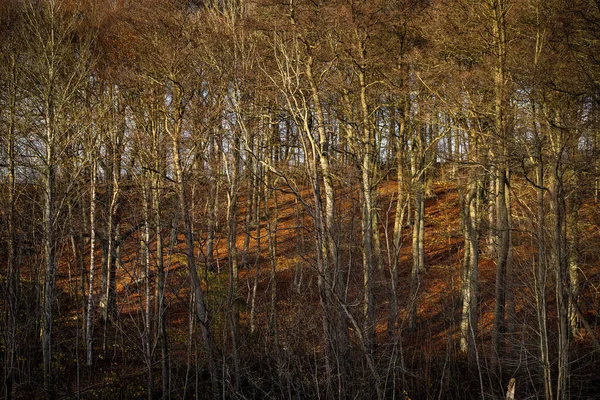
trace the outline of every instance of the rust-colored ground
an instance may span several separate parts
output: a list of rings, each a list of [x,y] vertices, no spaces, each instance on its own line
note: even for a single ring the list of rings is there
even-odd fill
[[[319,301],[313,248],[315,237],[309,213],[291,193],[272,191],[259,228],[252,227],[248,250],[244,249],[246,198],[240,197],[237,243],[239,260],[245,260],[239,271],[238,299],[233,302],[240,310],[241,342],[239,346],[242,355],[262,350],[268,352],[279,350],[271,348],[276,336],[280,348],[300,358],[309,359],[321,351],[322,339],[321,307]],[[460,223],[459,195],[453,183],[436,183],[434,197],[426,201],[425,244],[427,270],[420,278],[417,329],[402,331],[404,347],[425,354],[457,354],[459,309],[459,294],[463,239]],[[118,322],[106,325],[96,319],[95,350],[112,361],[100,365],[107,371],[127,370],[128,361],[135,375],[134,359],[141,360],[141,338],[144,334],[145,284],[142,278],[140,236],[135,234],[122,246],[120,264],[117,273],[117,294]],[[516,332],[510,343],[535,343],[535,334],[530,327],[535,326],[534,269],[535,239],[531,238],[533,211],[527,206],[535,203],[535,195],[523,185],[515,183],[513,207],[512,265],[516,310]],[[188,272],[182,233],[178,233],[176,242],[171,247],[165,230],[165,261],[167,282],[166,305],[167,326],[173,361],[181,367],[190,361],[190,349],[201,349],[197,337],[190,342],[190,308]],[[224,314],[227,308],[228,260],[225,222],[221,223],[215,246],[215,265],[206,269],[200,206],[195,211],[198,269],[211,313],[214,339],[219,347],[227,348],[231,346]],[[579,254],[582,313],[598,335],[600,262],[597,244],[600,233],[600,213],[596,204],[589,200],[581,208]],[[340,255],[348,273],[348,301],[350,310],[360,319],[361,286],[360,217],[357,192],[351,187],[339,191],[340,233],[341,240]],[[389,284],[387,240],[391,240],[397,194],[395,182],[383,182],[378,188],[378,214],[381,225],[382,268],[376,272],[377,336],[379,343],[386,343]],[[71,345],[81,327],[81,287],[80,276],[69,247],[64,245],[56,283],[61,293],[59,319],[63,328],[71,328],[73,335],[61,334]],[[495,261],[485,254],[486,243],[482,239],[479,269],[480,331],[482,349],[487,348],[493,323],[495,271]],[[408,226],[404,228],[400,260],[398,298],[400,307],[398,319],[399,327],[404,327],[412,261],[411,250],[411,230]],[[101,251],[97,249],[96,300],[100,297]],[[156,306],[156,273],[150,287],[152,313]],[[276,254],[271,258],[269,251],[269,227],[276,242]],[[276,287],[277,330],[274,323],[271,296]],[[255,328],[250,333],[252,301],[256,307]],[[99,379],[106,381],[106,375],[90,375],[90,388]],[[153,269],[156,255],[156,242],[152,240],[150,246]],[[550,320],[553,316],[553,292],[549,288]],[[587,342],[590,333],[583,329],[579,341]],[[310,206],[313,200],[305,189],[301,194]],[[357,340],[351,327],[350,338]],[[274,232],[275,213],[278,227]],[[256,282],[256,299],[252,298]],[[260,234],[260,250],[256,238]]]

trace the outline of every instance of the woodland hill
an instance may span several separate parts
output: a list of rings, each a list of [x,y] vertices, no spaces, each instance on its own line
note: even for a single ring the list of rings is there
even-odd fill
[[[0,310],[0,365],[3,398],[154,398],[425,399],[504,398],[514,390],[514,398],[594,398],[600,389],[599,297],[600,101],[600,7],[592,0],[311,1],[158,1],[11,0],[0,3]]]

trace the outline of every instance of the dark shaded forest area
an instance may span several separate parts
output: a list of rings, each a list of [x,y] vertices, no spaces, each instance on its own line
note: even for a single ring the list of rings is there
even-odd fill
[[[5,0],[0,2],[0,367],[4,399],[465,399],[600,398],[600,157],[600,2],[596,0],[139,0]]]

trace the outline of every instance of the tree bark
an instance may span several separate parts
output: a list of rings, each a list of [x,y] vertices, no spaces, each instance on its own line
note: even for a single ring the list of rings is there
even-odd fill
[[[372,160],[374,149],[374,139],[370,128],[369,109],[367,101],[367,89],[365,61],[361,59],[362,63],[359,70],[361,124],[362,147],[360,168],[361,172],[361,203],[363,271],[363,285],[364,297],[363,302],[364,336],[366,341],[365,346],[370,355],[374,350],[375,344],[375,300],[374,293],[375,255],[374,224],[373,183],[374,165]],[[360,53],[363,58],[366,52],[364,44],[360,42]]]
[[[93,326],[94,304],[94,298],[95,292],[94,288],[95,274],[95,249],[96,225],[95,221],[96,211],[96,180],[97,178],[96,163],[93,161],[90,172],[91,176],[90,195],[90,212],[89,216],[90,226],[90,258],[89,271],[88,296],[86,318],[86,362],[88,367],[92,366],[93,362]]]
[[[472,362],[476,360],[476,340],[478,333],[478,269],[479,247],[478,221],[479,217],[478,204],[478,187],[480,183],[476,177],[472,173],[467,193],[464,197],[462,214],[464,235],[465,241],[461,291],[462,310],[460,328],[460,346],[461,352],[468,354],[468,358]]]
[[[45,101],[45,147],[45,163],[46,167],[44,173],[44,244],[45,258],[42,317],[42,341],[44,380],[44,386],[45,396],[49,399],[53,399],[55,395],[53,382],[54,376],[52,365],[52,334],[53,320],[52,307],[55,296],[56,257],[55,248],[56,244],[55,233],[55,160],[54,149],[55,145],[54,118],[54,106],[50,95]]]
[[[240,370],[238,349],[239,343],[239,300],[238,296],[239,276],[238,254],[237,243],[237,230],[239,179],[239,169],[241,161],[239,147],[239,137],[237,132],[232,132],[233,150],[232,159],[226,158],[228,179],[227,206],[227,219],[228,223],[227,238],[229,277],[229,286],[227,304],[227,316],[230,328],[232,344],[232,351],[234,371],[234,379],[233,386],[236,390],[239,386]]]
[[[557,351],[558,353],[557,364],[558,373],[556,385],[556,400],[569,399],[569,381],[570,377],[569,366],[569,338],[570,334],[569,323],[569,306],[568,257],[566,237],[566,213],[564,192],[561,169],[560,152],[556,163],[553,167],[552,199],[553,213],[554,254],[553,255],[555,267],[556,297],[557,306],[558,344]]]
[[[409,328],[414,329],[416,325],[417,312],[418,306],[418,295],[420,283],[420,273],[425,272],[424,253],[424,223],[425,201],[424,190],[425,192],[424,136],[423,131],[424,127],[420,126],[415,128],[413,140],[413,149],[411,163],[411,168],[412,182],[414,197],[414,215],[412,235],[412,259],[413,263],[411,271],[410,290],[408,310],[408,324]]]
[[[398,135],[396,141],[396,170],[397,184],[397,197],[395,211],[392,252],[393,251],[392,261],[390,269],[390,305],[388,319],[388,338],[391,339],[396,335],[396,329],[398,310],[398,272],[400,260],[400,250],[402,243],[402,230],[405,218],[407,201],[409,201],[406,197],[406,190],[404,166],[405,160],[405,138],[406,116],[406,100],[401,107],[398,128]],[[394,123],[394,118],[391,122]]]
[[[505,69],[507,40],[506,35],[506,19],[507,5],[505,0],[493,0],[489,5],[492,16],[492,29],[495,52],[494,79],[494,129],[498,142],[496,149],[497,160],[494,168],[496,172],[495,183],[495,204],[496,218],[494,222],[494,235],[497,239],[496,253],[497,255],[496,270],[494,318],[494,326],[492,334],[492,360],[497,364],[504,355],[506,319],[506,302],[507,294],[506,279],[509,257],[510,246],[509,221],[509,207],[507,200],[506,188],[508,172],[508,149],[506,125],[507,100],[506,85],[506,73]]]
[[[217,378],[216,367],[213,352],[213,341],[211,333],[207,307],[204,298],[204,292],[201,286],[196,265],[194,250],[193,228],[190,216],[189,205],[186,193],[187,189],[187,185],[181,160],[180,152],[181,150],[179,142],[181,136],[182,120],[184,107],[181,90],[175,83],[176,92],[173,94],[176,107],[175,123],[172,129],[169,125],[169,118],[165,115],[165,129],[171,138],[171,143],[173,158],[173,164],[175,176],[175,189],[178,199],[180,214],[184,224],[184,232],[186,245],[185,249],[187,261],[187,265],[194,297],[195,313],[200,325],[204,347],[209,367],[211,383],[212,394],[215,399],[218,398],[219,388],[217,382]]]
[[[6,350],[4,370],[4,380],[5,396],[7,400],[11,400],[14,394],[14,384],[18,349],[17,335],[20,277],[20,267],[17,261],[17,255],[16,210],[16,164],[15,160],[16,154],[16,134],[15,126],[16,120],[17,74],[16,64],[14,56],[10,56],[8,92],[9,100],[9,110],[6,140],[7,144],[8,170],[8,203],[7,228],[8,232],[7,245],[7,270],[8,276],[6,282],[7,287],[6,325]]]
[[[339,375],[343,381],[346,375],[346,360],[349,345],[348,330],[348,322],[339,302],[345,300],[345,294],[343,290],[344,274],[339,261],[336,221],[335,193],[330,165],[330,146],[325,125],[325,118],[317,85],[313,73],[313,56],[309,54],[305,66],[306,78],[310,88],[310,94],[315,111],[319,144],[313,143],[314,164],[313,168],[315,172],[314,188],[317,222],[318,245],[321,253],[320,284],[324,309],[324,324],[329,350],[328,356],[333,363],[335,357],[343,361],[334,363],[340,367]],[[325,207],[324,214],[321,208],[320,180],[322,180],[325,193]],[[304,128],[307,135],[312,135],[307,124]],[[331,290],[335,290],[335,294],[327,293]],[[331,314],[326,311],[330,310]],[[311,141],[315,140],[311,137]]]
[[[540,141],[538,145],[538,158],[536,167],[537,203],[537,235],[538,253],[537,268],[535,272],[536,280],[535,284],[536,292],[536,306],[539,334],[539,345],[541,365],[543,373],[543,379],[545,398],[549,400],[553,399],[553,393],[551,367],[548,336],[547,295],[546,290],[547,284],[547,280],[546,243],[545,225],[546,219],[544,195],[545,186],[544,175],[544,165]]]

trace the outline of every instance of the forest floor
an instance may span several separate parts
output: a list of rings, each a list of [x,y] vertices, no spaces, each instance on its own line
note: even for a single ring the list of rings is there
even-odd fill
[[[282,192],[277,195],[277,230],[270,233],[276,243],[275,257],[269,255],[269,223],[263,219],[258,232],[254,227],[247,254],[238,254],[246,262],[240,267],[238,300],[241,332],[240,353],[251,358],[256,351],[271,352],[275,334],[280,349],[307,362],[319,352],[322,341],[322,324],[313,253],[314,239],[309,216],[292,194]],[[76,376],[81,376],[81,391],[93,397],[95,391],[109,397],[105,389],[111,386],[124,398],[143,397],[144,387],[140,366],[147,370],[144,358],[145,283],[142,279],[140,237],[135,235],[123,245],[116,279],[118,322],[106,324],[98,319],[94,330],[95,348],[99,358],[93,370],[83,368],[84,356],[81,344],[82,315],[81,278],[68,248],[63,249],[57,280],[59,291],[56,352],[66,358],[64,374],[70,382],[65,384],[65,392],[74,393]],[[408,330],[404,326],[412,262],[410,226],[404,227],[400,259],[398,298],[400,309],[398,329],[402,337],[401,344],[407,350],[405,362],[414,368],[435,369],[446,357],[461,358],[457,346],[459,341],[461,264],[463,239],[460,221],[459,195],[453,183],[436,183],[433,197],[426,200],[425,235],[425,256],[426,272],[419,277],[418,320],[416,329]],[[166,312],[173,372],[187,383],[195,377],[190,366],[202,357],[201,345],[189,333],[199,328],[190,319],[189,281],[182,237],[180,233],[176,245],[166,250],[167,279]],[[520,343],[535,342],[535,332],[530,329],[535,319],[534,278],[532,256],[535,249],[531,235],[531,211],[524,206],[531,199],[516,199],[513,211],[514,224],[512,257],[517,329],[507,345],[511,352],[522,352],[515,359],[535,357]],[[582,205],[580,230],[581,310],[588,323],[598,336],[600,323],[600,249],[596,248],[600,237],[600,209],[592,202]],[[213,338],[220,348],[230,347],[224,314],[226,308],[229,281],[225,223],[221,236],[217,237],[214,268],[205,268],[203,252],[198,250],[199,270],[212,318]],[[340,250],[342,262],[348,265],[348,302],[351,311],[360,314],[361,291],[360,216],[357,193],[351,188],[341,193],[342,219],[339,226],[343,245]],[[390,293],[387,242],[392,237],[396,195],[396,182],[383,182],[378,189],[378,198],[382,255],[381,269],[377,271],[375,287],[377,326],[377,342],[385,346]],[[495,261],[482,252],[479,265],[480,349],[488,348],[493,322],[494,303]],[[245,210],[239,209],[237,247],[241,250],[245,245]],[[251,309],[255,283],[256,328],[251,332]],[[276,291],[277,329],[273,329],[272,289]],[[271,198],[266,209],[272,223],[275,218],[275,199]],[[589,332],[582,329],[581,342],[589,341]],[[150,290],[153,308],[156,287],[153,282]],[[197,248],[203,249],[205,239],[197,237]],[[131,377],[140,380],[137,386],[126,383]],[[157,346],[153,350],[155,364],[160,357]],[[154,258],[156,249],[154,241],[150,246]],[[155,374],[159,377],[160,371],[154,364]],[[350,328],[351,341],[357,340]],[[260,252],[256,246],[260,234]],[[97,260],[102,259],[98,248]]]

